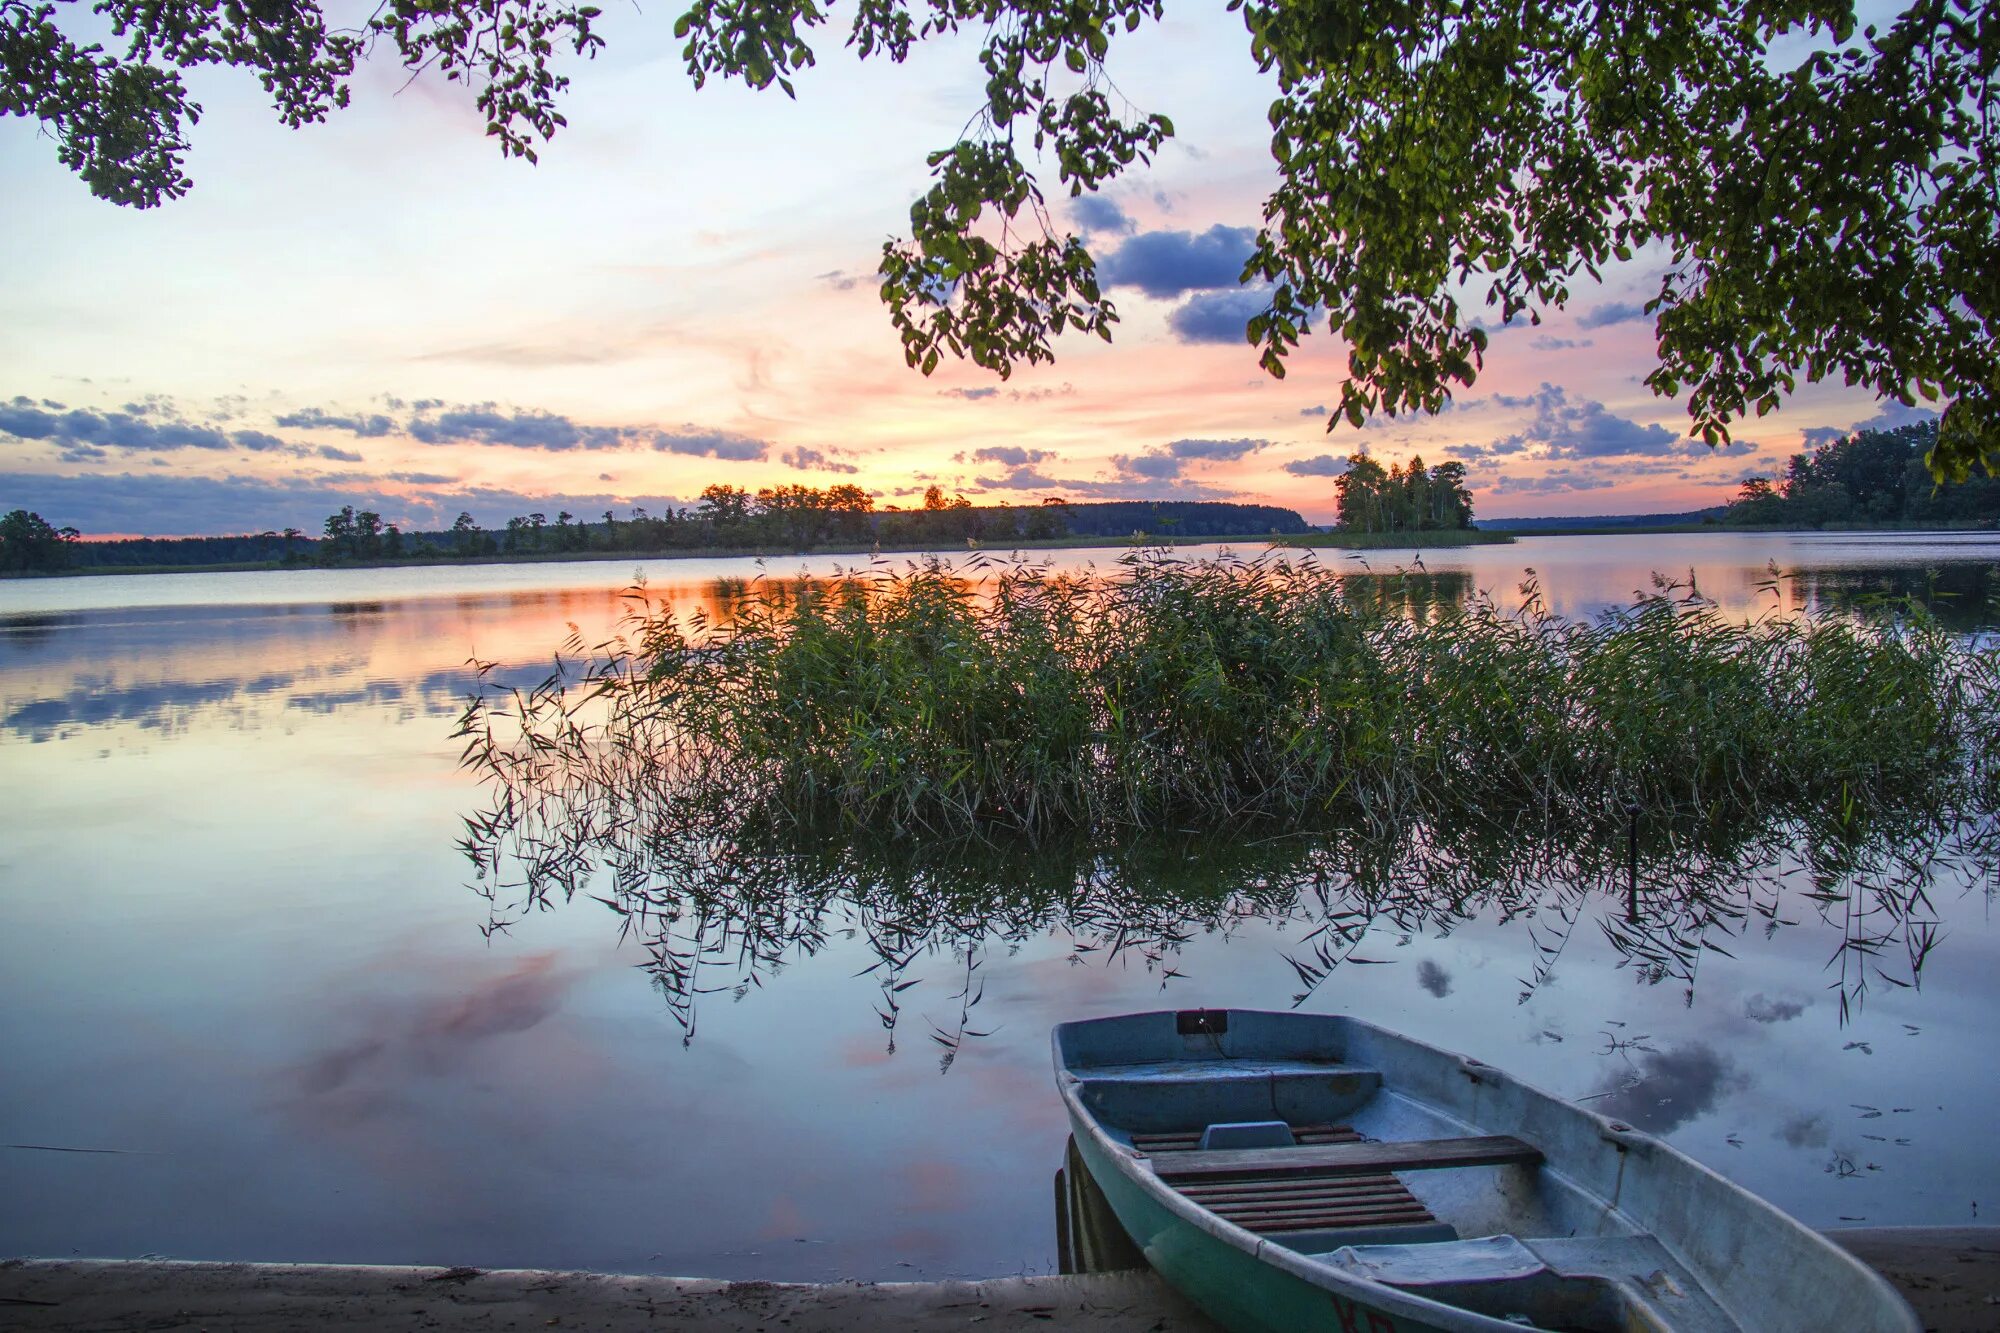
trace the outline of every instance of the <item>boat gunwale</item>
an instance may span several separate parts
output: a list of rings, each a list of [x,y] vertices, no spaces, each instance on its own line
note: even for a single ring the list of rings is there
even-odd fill
[[[1065,1029],[1117,1019],[1171,1018],[1178,1010],[1155,1010],[1076,1020],[1057,1025],[1050,1035],[1058,1088],[1074,1128],[1080,1128],[1115,1167],[1159,1205],[1198,1230],[1306,1284],[1451,1333],[1501,1333],[1519,1326],[1333,1267],[1226,1220],[1181,1193],[1151,1169],[1141,1169],[1150,1157],[1115,1139],[1081,1101],[1081,1090],[1089,1075],[1066,1064],[1061,1039]],[[1901,1327],[1882,1327],[1875,1333],[1923,1333],[1922,1322],[1890,1282],[1826,1236],[1661,1139],[1544,1090],[1490,1064],[1358,1018],[1342,1015],[1286,1015],[1290,1018],[1332,1020],[1455,1062],[1486,1080],[1507,1083],[1522,1092],[1594,1125],[1606,1150],[1622,1152],[1632,1148],[1663,1155],[1676,1169],[1694,1172],[1750,1208],[1758,1225],[1773,1225],[1804,1236],[1829,1260],[1875,1290],[1882,1315],[1897,1314]],[[1630,1217],[1605,1197],[1579,1184],[1546,1149],[1538,1170],[1549,1173],[1622,1217]],[[1701,1268],[1687,1262],[1677,1244],[1644,1227],[1636,1230],[1662,1244],[1740,1324],[1741,1315],[1718,1298]],[[1397,1091],[1385,1077],[1377,1093],[1401,1096],[1436,1112],[1442,1109]],[[1245,1014],[1270,1011],[1226,1010]]]

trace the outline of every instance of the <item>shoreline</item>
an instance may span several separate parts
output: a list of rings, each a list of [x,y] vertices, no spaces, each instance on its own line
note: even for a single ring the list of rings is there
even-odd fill
[[[789,1283],[631,1276],[577,1271],[97,1260],[0,1260],[0,1305],[10,1328],[35,1333],[93,1333],[126,1328],[203,1330],[207,1333],[261,1333],[279,1329],[408,1328],[497,1331],[585,1328],[601,1333],[670,1328],[691,1333],[746,1333],[783,1328],[788,1333],[860,1333],[865,1330],[1090,1329],[1102,1333],[1217,1333],[1217,1326],[1149,1271],[920,1283]]]
[[[206,1330],[210,1333],[260,1333],[274,1329],[414,1327],[442,1330],[519,1330],[571,1327],[614,1333],[667,1326],[695,1333],[744,1333],[781,1326],[790,1333],[878,1329],[960,1329],[977,1322],[995,1329],[1090,1329],[1108,1333],[1214,1333],[1216,1327],[1149,1270],[928,1283],[807,1284],[627,1276],[564,1271],[118,1260],[0,1260],[0,1303],[10,1327],[35,1333],[69,1333],[126,1328]],[[2000,1297],[2000,1226],[1841,1228],[1825,1234],[1882,1272],[1912,1304],[1932,1333],[1975,1333],[1992,1328]]]
[[[1439,529],[1374,533],[1348,533],[1339,531],[1305,534],[1287,534],[1271,540],[1273,546],[1298,549],[1381,550],[1442,550],[1472,546],[1514,544],[1517,535],[1508,531],[1475,529]]]
[[[1077,536],[969,544],[962,548],[931,544],[887,547],[857,543],[833,543],[802,551],[779,546],[677,548],[654,550],[495,553],[491,555],[412,557],[321,564],[272,560],[164,565],[95,566],[62,570],[0,573],[0,581],[251,572],[305,572],[624,561],[666,561],[688,559],[782,559],[863,555],[899,556],[960,554],[961,550],[990,554],[1070,549],[1176,549],[1198,546],[1249,546],[1309,550],[1441,550],[1472,546],[1512,544],[1525,537],[1677,535],[1702,532],[1747,535],[1853,535],[1874,534],[1958,536],[2000,535],[2000,529],[1979,526],[1879,525],[1809,528],[1757,525],[1681,524],[1653,526],[1607,526],[1441,530],[1350,534],[1338,531],[1282,534],[1263,533],[1190,537]]]
[[[1075,549],[1175,549],[1204,546],[1417,550],[1515,542],[1515,535],[1471,529],[1466,537],[1440,530],[1424,533],[1368,533],[1246,534],[1186,537],[1085,536],[968,544],[959,548],[932,544],[889,547],[855,543],[832,543],[801,551],[781,546],[675,548],[652,551],[643,550],[497,553],[492,555],[413,557],[320,564],[311,562],[251,561],[175,565],[91,566],[61,570],[0,574],[0,581],[248,572],[332,572],[358,570],[700,559],[753,559],[776,560],[834,556],[901,556],[983,554]]]
[[[829,544],[802,551],[783,547],[711,547],[644,550],[498,553],[492,555],[415,557],[320,564],[311,562],[255,561],[175,565],[97,566],[60,570],[0,574],[0,581],[247,572],[334,572],[360,570],[697,559],[795,559],[827,556],[957,554],[968,551],[997,554],[1013,551],[1168,547],[1271,543],[1270,533],[1178,539],[1122,536],[1040,539],[951,547],[932,545],[882,547],[871,544]]]

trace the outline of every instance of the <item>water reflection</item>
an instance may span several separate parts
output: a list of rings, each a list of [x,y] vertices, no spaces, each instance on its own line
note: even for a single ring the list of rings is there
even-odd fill
[[[583,894],[614,912],[690,1042],[705,994],[745,998],[837,936],[864,942],[890,1051],[922,961],[950,991],[957,1018],[929,1025],[944,1068],[973,1037],[988,953],[1046,936],[1064,941],[1072,961],[1134,962],[1171,984],[1184,943],[1258,923],[1297,931],[1286,958],[1306,1004],[1335,972],[1381,962],[1363,951],[1383,931],[1441,939],[1475,918],[1518,924],[1531,946],[1520,999],[1548,984],[1579,927],[1607,939],[1623,968],[1692,997],[1706,955],[1751,949],[1810,916],[1827,926],[1840,1020],[1881,986],[1915,987],[1941,935],[1933,897],[1990,881],[2000,856],[2000,752],[1993,751],[1994,661],[1936,627],[1907,580],[1852,599],[1847,609],[1900,617],[1869,629],[1832,616],[1817,590],[1768,574],[1765,591],[1811,614],[1731,624],[1695,587],[1663,581],[1634,607],[1585,627],[1548,614],[1531,577],[1519,612],[1501,612],[1458,571],[1331,577],[1268,560],[1193,566],[1161,554],[1131,559],[1116,581],[1051,577],[1041,567],[894,570],[827,590],[814,581],[730,583],[687,618],[638,596],[627,629],[591,650],[574,630],[534,688],[476,692],[455,735],[492,799],[467,819],[464,841],[494,932]],[[955,700],[904,707],[911,660],[1000,700],[990,712],[945,716]],[[1058,680],[1056,704],[1088,713],[1050,741],[1017,703]],[[963,797],[951,784],[996,750],[1019,768]],[[1678,1059],[1614,1036],[1612,1048],[1671,1084]],[[1067,800],[1079,772],[1084,787],[1127,784],[1107,806]],[[1449,972],[1427,960],[1416,981],[1437,1000],[1453,993]],[[1208,803],[1200,783],[1219,770],[1228,788]],[[1154,625],[1175,638],[1150,658]],[[908,791],[882,807],[869,787]],[[1280,793],[1263,806],[1236,789]]]
[[[1799,1017],[1811,1002],[1806,998],[1771,998],[1760,992],[1751,996],[1745,1001],[1744,1010],[1745,1017],[1760,1024],[1770,1024],[1790,1021]]]
[[[453,716],[480,680],[467,661],[475,653],[494,663],[491,682],[529,690],[545,675],[551,626],[604,626],[623,606],[620,589],[572,588],[388,601],[377,598],[310,604],[137,607],[0,615],[0,736],[39,743],[96,729],[133,728],[150,733],[184,732],[198,717],[240,732],[278,726],[289,712],[329,715],[358,708],[391,709],[403,720]],[[726,625],[750,580],[729,578],[657,585],[653,593],[716,626]],[[773,596],[813,586],[813,580],[758,580]]]
[[[1970,634],[2000,626],[2000,563],[1974,558],[1885,565],[1782,565],[1772,560],[1759,569],[1731,565],[1648,566],[1642,577],[1635,568],[1594,571],[1586,594],[1573,584],[1577,574],[1559,567],[1552,575],[1526,560],[1496,579],[1491,571],[1450,566],[1453,553],[1402,553],[1395,561],[1315,552],[1294,557],[1324,564],[1341,574],[1351,599],[1370,602],[1386,613],[1421,620],[1462,608],[1482,593],[1503,602],[1521,597],[1520,582],[1531,577],[1553,608],[1566,614],[1589,615],[1625,607],[1667,578],[1678,580],[1733,615],[1834,612],[1870,616],[1903,614],[1918,606],[1951,631]],[[782,606],[809,591],[827,589],[835,579],[755,574],[720,578],[700,585],[669,585],[654,590],[661,600],[679,603],[716,627],[726,627],[753,601]],[[979,585],[980,570],[968,567],[968,585]],[[877,566],[900,567],[898,560],[884,559]]]
[[[1947,628],[1967,635],[2000,625],[2000,565],[1970,562],[1877,568],[1804,569],[1788,577],[1797,606],[1866,614],[1893,612],[1909,605],[1921,606]]]
[[[82,623],[83,615],[75,613],[53,613],[49,614],[19,614],[0,617],[0,653],[24,650],[46,642],[58,633]]]
[[[467,1063],[468,1049],[479,1043],[526,1031],[554,1017],[579,977],[549,951],[527,956],[512,967],[427,1006],[387,1014],[370,1031],[315,1054],[297,1068],[295,1082],[284,1099],[290,1109],[323,1133],[350,1133],[366,1121],[393,1111],[399,1091],[418,1078],[438,1078]]]
[[[403,718],[450,716],[475,682],[465,663],[472,654],[494,662],[508,684],[529,689],[545,669],[552,625],[607,626],[621,608],[618,575],[597,568],[605,586],[477,592],[413,598],[354,597],[318,603],[119,605],[94,609],[6,612],[7,601],[50,595],[45,583],[0,586],[0,735],[37,743],[88,729],[127,725],[157,733],[182,729],[199,714],[241,731],[278,724],[287,710],[330,714],[347,707],[394,707]],[[1785,574],[1785,608],[1874,614],[1919,602],[1957,633],[1971,633],[2000,626],[2000,567],[1984,560],[1947,558],[1916,564],[1813,565]],[[1397,562],[1336,561],[1357,601],[1370,598],[1385,612],[1422,620],[1465,605],[1481,592],[1506,600],[1529,562],[1548,565],[1547,550],[1471,547],[1484,566],[1459,568],[1443,562],[1468,558],[1461,551],[1397,557]],[[716,627],[727,627],[750,595],[777,601],[826,584],[826,577],[767,577],[745,561],[743,574],[657,582],[653,594]],[[1590,610],[1624,602],[1621,579],[1642,587],[1646,580],[1617,565],[1593,571],[1588,594],[1571,583],[1579,575],[1560,560],[1541,577],[1552,606]],[[1770,573],[1706,562],[1692,570],[1701,588],[1732,613],[1751,614],[1770,605]],[[163,576],[159,579],[67,580],[53,591],[97,592],[101,585],[201,580],[202,576]],[[219,588],[233,576],[207,576]],[[1496,552],[1510,563],[1490,569]]]
[[[1593,1109],[1614,1119],[1625,1121],[1649,1132],[1663,1135],[1711,1111],[1725,1094],[1747,1090],[1753,1079],[1727,1056],[1710,1045],[1697,1042],[1658,1050],[1647,1044],[1643,1033],[1629,1037],[1610,1033],[1606,1045],[1626,1061],[1626,1069],[1611,1076],[1596,1094],[1578,1100],[1593,1104]]]
[[[1304,1000],[1336,968],[1369,965],[1355,950],[1372,928],[1441,936],[1480,914],[1518,924],[1534,943],[1522,996],[1547,983],[1578,925],[1601,932],[1638,976],[1693,989],[1703,955],[1815,917],[1838,935],[1832,955],[1842,1015],[1874,986],[1915,984],[1939,933],[1929,899],[1992,875],[1994,833],[1933,811],[1855,831],[1782,819],[1737,828],[1648,826],[1637,870],[1646,905],[1636,921],[1615,910],[1630,873],[1616,816],[1589,824],[1419,820],[1393,824],[1021,844],[893,842],[705,820],[670,805],[566,806],[559,766],[543,787],[472,815],[465,844],[491,908],[486,930],[506,932],[528,912],[583,893],[619,913],[622,935],[644,945],[656,988],[691,1037],[703,995],[746,996],[836,935],[866,941],[880,988],[878,1011],[893,1050],[906,991],[940,958],[965,1003],[963,1021],[925,1033],[947,1059],[977,1027],[978,973],[988,950],[1051,934],[1068,941],[1071,959],[1131,960],[1171,983],[1182,944],[1197,934],[1225,936],[1246,922],[1278,923],[1298,937],[1288,956]],[[486,689],[532,691],[548,679],[541,657],[551,619],[603,622],[617,595],[591,590],[465,595],[406,603],[362,598],[321,606],[140,608],[17,616],[1,620],[0,734],[36,743],[97,728],[173,734],[204,718],[251,730],[286,714],[325,716],[384,708],[403,718],[452,716],[480,682],[457,653],[470,640],[499,657]],[[1993,624],[1994,567],[1970,564],[1822,569],[1783,583],[1789,606],[1872,612],[1919,602],[1967,629]],[[1420,621],[1463,607],[1479,590],[1471,571],[1419,569],[1348,576],[1351,597]],[[712,626],[728,626],[752,597],[781,604],[824,583],[750,577],[655,589]],[[1804,1002],[1754,997],[1746,1016],[1762,1024],[1797,1017]],[[1428,959],[1417,969],[1417,986],[1440,1001],[1454,994],[1451,973]]]
[[[577,591],[405,602],[348,602],[322,606],[128,608],[0,618],[0,735],[38,744],[95,730],[130,728],[151,734],[182,733],[200,720],[241,732],[282,726],[299,712],[326,716],[358,709],[387,709],[403,720],[452,716],[477,678],[466,663],[469,647],[489,648],[501,657],[499,679],[526,687],[539,672],[550,624],[569,620],[601,621],[617,602],[609,592]]]
[[[1622,850],[1578,830],[1404,828],[1382,841],[1359,829],[1237,838],[1133,837],[1113,845],[881,844],[752,828],[679,830],[598,810],[527,828],[490,809],[471,819],[465,846],[490,912],[486,929],[506,932],[532,913],[577,896],[595,899],[619,917],[619,937],[639,944],[655,987],[691,1042],[706,997],[757,998],[791,965],[842,939],[864,949],[886,1051],[895,1051],[911,989],[926,984],[957,1018],[921,1031],[946,1066],[965,1041],[985,1035],[976,1015],[985,963],[1041,936],[1060,941],[1071,963],[1138,966],[1166,988],[1180,978],[1184,945],[1260,923],[1292,937],[1282,956],[1298,983],[1292,1001],[1303,1004],[1337,971],[1387,962],[1372,952],[1384,936],[1442,938],[1477,918],[1512,925],[1533,945],[1516,997],[1523,1002],[1549,982],[1577,930],[1599,933],[1644,984],[1674,983],[1691,1004],[1706,954],[1751,958],[1784,929],[1822,930],[1837,1013],[1846,1020],[1874,989],[1917,986],[1941,935],[1932,897],[1954,897],[1992,883],[2000,851],[1993,824],[1878,827],[1864,838],[1830,847],[1802,827],[1779,825],[1727,847],[1663,838],[1640,857],[1641,911],[1629,919]],[[1757,995],[1746,1004],[1745,1017],[1763,1025],[1798,1017],[1807,1003]],[[1613,1038],[1653,1081],[1681,1079],[1668,1056]],[[1439,1000],[1453,993],[1449,971],[1428,959],[1417,966],[1416,984]]]
[[[618,916],[592,895],[631,910],[608,863],[576,876],[577,909],[520,919],[524,862],[496,866],[493,938],[453,840],[477,806],[447,736],[477,655],[531,690],[568,622],[590,644],[609,631],[631,569],[601,565],[0,583],[0,900],[0,1142],[127,1149],[115,1155],[0,1150],[0,1252],[576,1268],[796,1280],[981,1277],[1050,1267],[1050,1180],[1067,1129],[1048,1072],[1047,1029],[1076,1016],[1191,1004],[1281,1008],[1307,986],[1286,958],[1312,964],[1331,911],[1366,910],[1375,924],[1320,981],[1306,1008],[1354,1013],[1500,1064],[1560,1094],[1583,1098],[1647,1072],[1645,1051],[1608,1051],[1607,1031],[1669,1053],[1710,1049],[1735,1071],[1672,1141],[1817,1225],[1958,1222],[2000,1189],[1988,1143],[1996,1074],[1985,1052],[2000,985],[2000,947],[1977,857],[1930,876],[1924,899],[1858,922],[1826,897],[1901,873],[1889,859],[1843,859],[1834,843],[1730,857],[1753,877],[1695,900],[1642,829],[1642,928],[1673,965],[1661,970],[1612,942],[1624,912],[1621,818],[1567,860],[1568,883],[1508,885],[1505,856],[1470,830],[1400,851],[1390,837],[1289,829],[1055,849],[807,846],[750,828],[700,884],[646,883],[676,926]],[[1697,535],[1684,539],[1551,539],[1423,557],[1433,572],[1507,600],[1531,565],[1556,606],[1585,612],[1688,566],[1731,615],[1758,611],[1766,567],[1950,562],[1929,538],[1891,547]],[[1889,934],[1865,968],[1866,1003],[1840,1024],[1838,946]],[[689,606],[732,569],[676,562],[654,588]],[[654,979],[653,941],[667,944],[666,990],[684,978],[694,1043]],[[1908,931],[1934,918],[1943,937],[1911,989],[1909,964]],[[1445,901],[1425,908],[1401,881],[1437,875]],[[1686,903],[1716,909],[1716,924],[1654,921]],[[1452,857],[1502,871],[1479,884]],[[1693,929],[1718,948],[1673,949]]]
[[[1143,1253],[1126,1232],[1071,1138],[1066,1142],[1063,1166],[1056,1171],[1054,1186],[1056,1243],[1059,1273],[1086,1274],[1144,1269],[1150,1266]]]

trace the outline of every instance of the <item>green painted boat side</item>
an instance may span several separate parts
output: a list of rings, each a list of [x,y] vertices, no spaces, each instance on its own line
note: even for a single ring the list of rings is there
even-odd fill
[[[1058,1085],[1082,1162],[1146,1260],[1207,1313],[1239,1333],[1518,1333],[1521,1324],[1423,1294],[1361,1275],[1351,1264],[1363,1252],[1341,1249],[1338,1263],[1244,1229],[1162,1180],[1128,1134],[1270,1119],[1326,1124],[1334,1114],[1384,1138],[1435,1142],[1469,1134],[1516,1136],[1539,1152],[1539,1165],[1509,1164],[1425,1174],[1431,1209],[1469,1236],[1521,1237],[1552,1251],[1566,1245],[1629,1256],[1628,1238],[1659,1258],[1653,1271],[1577,1266],[1577,1248],[1553,1270],[1560,1279],[1608,1271],[1647,1288],[1619,1318],[1656,1330],[1713,1329],[1760,1333],[1921,1333],[1922,1324],[1881,1276],[1777,1209],[1650,1136],[1529,1087],[1497,1069],[1354,1019],[1232,1010],[1133,1014],[1064,1024],[1054,1034]],[[1344,1244],[1338,1235],[1297,1236],[1326,1250]]]
[[[1207,1314],[1235,1333],[1457,1333],[1438,1325],[1397,1315],[1300,1279],[1207,1232],[1169,1210],[1141,1188],[1111,1158],[1104,1142],[1073,1117],[1078,1151],[1121,1222],[1155,1270],[1169,1276],[1175,1287]]]

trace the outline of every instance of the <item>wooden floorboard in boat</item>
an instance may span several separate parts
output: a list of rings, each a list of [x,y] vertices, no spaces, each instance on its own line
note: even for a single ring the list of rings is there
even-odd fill
[[[1319,1178],[1335,1176],[1500,1165],[1537,1165],[1544,1159],[1541,1151],[1513,1136],[1488,1135],[1441,1139],[1383,1142],[1341,1143],[1253,1149],[1229,1149],[1168,1153],[1155,1159],[1156,1170],[1165,1179],[1202,1178],[1240,1180],[1279,1178]]]
[[[1226,1196],[1239,1192],[1250,1192],[1262,1195],[1279,1194],[1295,1189],[1335,1188],[1343,1191],[1364,1193],[1374,1189],[1400,1187],[1402,1183],[1394,1174],[1359,1176],[1341,1174],[1320,1177],[1304,1176],[1297,1177],[1190,1179],[1177,1186],[1194,1196]],[[1161,1175],[1172,1176],[1172,1171],[1162,1171]]]
[[[1351,1227],[1425,1224],[1434,1220],[1421,1205],[1415,1203],[1395,1208],[1296,1210],[1269,1212],[1247,1210],[1216,1215],[1249,1229],[1266,1232],[1307,1230],[1331,1227]]]
[[[1374,1202],[1398,1202],[1408,1197],[1406,1188],[1396,1185],[1364,1191],[1319,1187],[1298,1188],[1268,1192],[1237,1191],[1224,1194],[1205,1194],[1182,1191],[1188,1197],[1208,1207],[1215,1208],[1250,1204],[1276,1206],[1302,1202],[1337,1201],[1344,1204],[1358,1204]]]
[[[1188,1180],[1175,1185],[1186,1197],[1231,1222],[1257,1234],[1360,1227],[1419,1225],[1436,1222],[1435,1218],[1393,1173],[1324,1177],[1299,1176],[1262,1180]],[[1153,1157],[1199,1152],[1202,1130],[1132,1134],[1133,1147]],[[1359,1144],[1368,1141],[1348,1125],[1293,1126],[1293,1137],[1300,1146]]]
[[[1423,1206],[1410,1196],[1399,1199],[1344,1200],[1298,1199],[1282,1201],[1240,1201],[1219,1205],[1203,1205],[1225,1215],[1252,1214],[1275,1216],[1336,1211],[1362,1213],[1397,1211]]]

